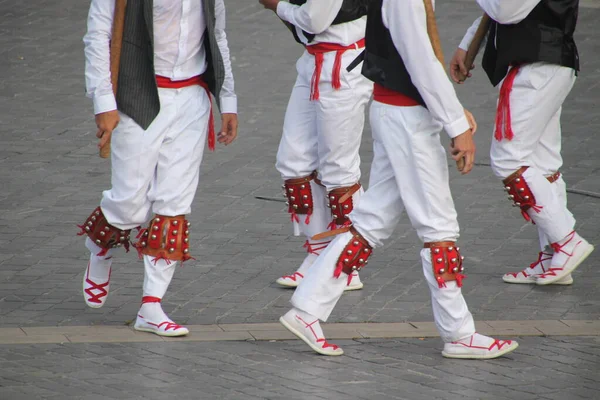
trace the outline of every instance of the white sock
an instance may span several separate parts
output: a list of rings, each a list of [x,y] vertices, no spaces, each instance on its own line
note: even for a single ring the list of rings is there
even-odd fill
[[[552,264],[556,266],[561,266],[565,264],[570,256],[577,245],[582,239],[576,232],[572,232],[564,238],[557,242],[558,245],[562,246],[560,251],[555,252],[552,260]]]
[[[151,303],[143,303],[138,313],[141,316],[146,320],[154,323],[159,324],[165,321],[172,321],[164,312],[161,306],[161,302],[155,302]]]
[[[86,240],[86,247],[90,250],[89,269],[88,278],[92,281],[99,284],[108,281],[110,274],[112,262],[112,253],[113,249],[108,250],[107,254],[99,257],[98,255],[103,249],[99,247],[88,238]]]
[[[297,323],[298,323],[305,327],[305,329],[312,330],[317,339],[324,338],[324,334],[319,322],[318,318],[308,313],[303,311],[296,308],[293,308],[290,312]]]

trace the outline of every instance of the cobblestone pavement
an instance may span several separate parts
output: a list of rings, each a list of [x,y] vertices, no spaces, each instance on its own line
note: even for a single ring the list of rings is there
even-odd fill
[[[196,398],[200,388],[207,398],[408,398],[557,399],[600,398],[598,338],[523,338],[521,348],[511,358],[484,363],[442,361],[437,340],[361,340],[348,343],[347,356],[335,360],[311,356],[299,342],[263,342],[1,345],[0,399],[79,398],[164,398],[166,393],[179,393],[182,398]],[[87,309],[81,298],[81,281],[87,255],[75,225],[82,222],[99,202],[101,191],[109,186],[109,163],[96,157],[92,103],[84,97],[82,39],[88,2],[69,0],[0,1],[0,246],[0,327],[125,325],[134,317],[140,302],[142,269],[134,254],[124,254],[114,262],[109,302],[100,310]],[[275,17],[250,0],[227,0],[229,33],[240,106],[240,138],[233,146],[206,155],[192,216],[192,248],[197,260],[179,269],[164,303],[168,313],[181,324],[220,324],[274,322],[289,306],[290,291],[275,287],[274,279],[295,269],[304,256],[299,239],[292,237],[288,216],[279,202],[260,200],[256,196],[280,197],[280,179],[273,166],[286,102],[295,77],[294,62],[301,51]],[[471,82],[458,88],[460,98],[479,120],[477,139],[479,168],[465,178],[452,171],[451,183],[462,228],[461,246],[466,256],[468,272],[464,293],[477,320],[600,320],[600,252],[596,251],[574,275],[575,285],[542,287],[503,284],[501,274],[522,269],[536,259],[537,234],[507,202],[500,185],[486,165],[496,96],[479,67]],[[429,297],[420,269],[417,240],[406,218],[383,249],[378,250],[363,275],[365,290],[345,294],[331,319],[335,322],[395,322],[432,320]],[[563,111],[564,176],[571,189],[600,193],[599,135],[600,46],[598,40],[599,3],[591,0],[581,9],[577,36],[583,69]],[[448,60],[467,27],[480,12],[471,1],[438,1],[438,20]],[[592,243],[600,244],[600,199],[574,193],[569,196],[570,208],[578,219],[578,231]],[[372,156],[369,129],[365,131],[362,152],[365,185]],[[312,380],[308,389],[301,384],[305,377]]]
[[[157,343],[153,344],[42,344],[27,346],[0,346],[0,398],[9,400],[56,399],[106,400],[137,399],[264,399],[369,399],[402,399],[406,400],[427,399],[452,400],[478,399],[493,400],[561,400],[598,399],[600,380],[598,373],[600,341],[597,337],[563,338],[521,338],[521,348],[508,357],[484,362],[468,362],[444,359],[440,355],[440,342],[435,339],[372,340],[338,341],[347,353],[342,357],[317,357],[298,341],[280,342]]]

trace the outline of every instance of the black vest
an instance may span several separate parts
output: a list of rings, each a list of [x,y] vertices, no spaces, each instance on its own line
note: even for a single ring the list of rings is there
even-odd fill
[[[385,26],[382,19],[382,0],[372,0],[369,6],[366,29],[366,34],[365,38],[366,42],[362,72],[363,75],[370,80],[386,88],[405,95],[409,97],[423,105],[425,104],[419,92],[412,82],[411,78],[400,55],[395,48],[390,32]]]
[[[144,129],[148,128],[160,111],[160,104],[154,69],[153,26],[153,0],[128,0],[126,9],[116,101],[118,110],[126,114]],[[203,9],[207,27],[204,39],[204,43],[208,66],[207,70],[203,76],[208,85],[218,107],[220,108],[220,93],[224,80],[225,70],[222,56],[216,40],[215,31],[215,0],[203,0]]]
[[[545,62],[559,65],[579,70],[579,59],[576,45],[573,38],[578,14],[578,0],[542,0],[523,21],[516,24],[509,24],[505,25],[492,21],[483,58],[483,67],[494,87],[503,80],[510,65],[538,62]]]
[[[367,5],[370,0],[343,0],[341,8],[338,14],[332,23],[332,25],[336,25],[353,21],[359,19],[367,14]],[[316,35],[303,31],[303,35],[305,36],[309,43],[311,43]],[[291,4],[300,6],[306,3],[308,0],[289,0]],[[301,44],[304,44],[298,35],[295,28],[291,30],[296,41]]]

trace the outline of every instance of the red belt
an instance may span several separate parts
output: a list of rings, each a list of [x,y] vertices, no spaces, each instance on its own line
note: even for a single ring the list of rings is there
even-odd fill
[[[497,109],[495,127],[495,132],[494,136],[497,141],[501,141],[504,137],[509,140],[513,139],[514,135],[511,124],[510,96],[515,78],[521,66],[513,66],[509,71],[502,84],[500,91]]]
[[[337,90],[341,88],[341,73],[342,57],[346,50],[365,48],[365,41],[364,38],[349,46],[344,46],[333,43],[321,43],[307,46],[306,48],[307,52],[315,57],[315,68],[311,82],[311,91],[310,100],[319,100],[319,84],[324,58],[324,54],[330,52],[336,52],[335,60],[332,73],[332,87]]]
[[[208,131],[208,144],[209,150],[214,151],[216,139],[215,138],[214,119],[212,109],[212,99],[209,87],[201,75],[196,76],[183,80],[174,81],[169,78],[157,75],[156,78],[157,87],[161,88],[178,89],[186,87],[198,85],[204,88],[207,94],[210,104]]]
[[[374,101],[390,105],[397,106],[419,106],[420,104],[415,100],[410,97],[398,92],[394,91],[383,86],[375,82],[373,96],[374,94]]]

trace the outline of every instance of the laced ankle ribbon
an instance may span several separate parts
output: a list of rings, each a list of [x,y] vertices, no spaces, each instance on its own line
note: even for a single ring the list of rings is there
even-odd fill
[[[541,265],[542,269],[542,272],[545,273],[546,271],[543,262],[547,261],[552,260],[553,254],[551,253],[547,253],[543,251],[539,252],[537,261],[530,264],[529,269],[533,269],[539,265]],[[524,270],[516,273],[509,273],[509,275],[512,275],[515,279],[519,274],[523,274],[526,278],[530,276],[527,272],[528,271]]]
[[[562,245],[558,243],[552,243],[551,246],[554,250],[555,254],[562,253],[570,257],[574,254],[573,253],[569,253],[563,249],[563,248],[573,240],[575,236],[575,231],[571,231],[567,236],[568,238]],[[563,267],[557,268],[552,268],[552,267],[539,276],[543,278],[550,276],[557,276],[557,272],[561,272],[563,269]]]
[[[296,315],[296,319],[297,319],[305,325],[305,328],[308,328],[311,332],[315,339],[317,343],[323,343],[322,346],[323,349],[330,348],[334,349],[332,350],[336,350],[339,348],[337,345],[328,343],[325,338],[319,338],[312,326],[316,323],[318,323],[318,319],[310,323],[307,322],[303,320],[300,316]]]
[[[83,290],[88,296],[87,301],[91,303],[102,304],[102,298],[108,295],[106,288],[109,285],[110,281],[111,270],[109,270],[109,274],[108,279],[105,283],[99,284],[89,279],[89,268],[90,264],[88,262],[88,267],[86,272],[86,276],[85,283],[91,286]],[[94,293],[94,291],[98,291],[98,293]]]

